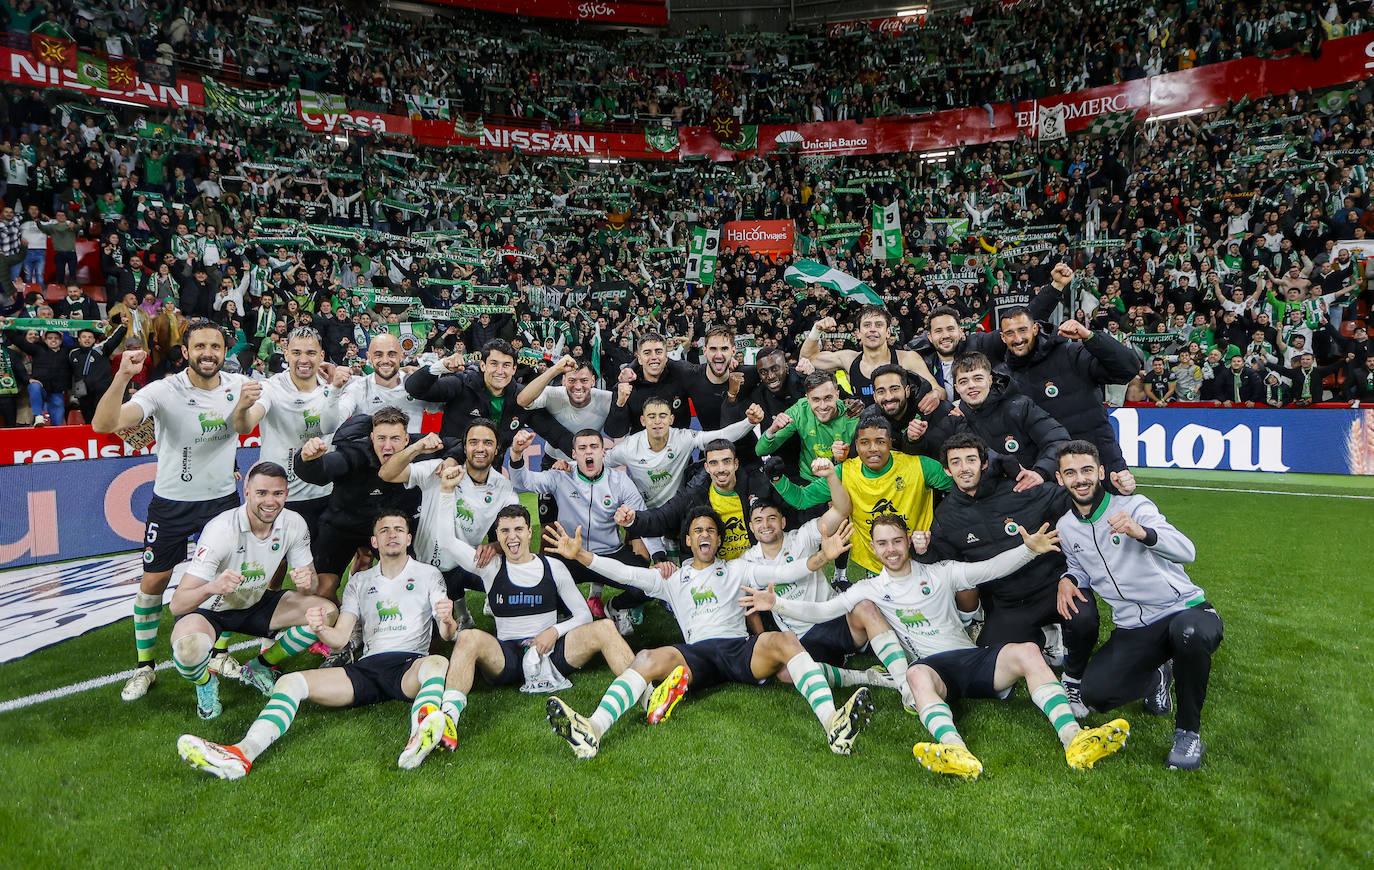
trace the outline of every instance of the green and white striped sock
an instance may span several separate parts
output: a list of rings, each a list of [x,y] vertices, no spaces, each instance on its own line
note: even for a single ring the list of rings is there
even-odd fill
[[[151,666],[154,660],[154,652],[162,610],[162,595],[145,593],[141,591],[135,594],[134,605],[134,631],[136,644],[137,660],[139,666]]]
[[[887,631],[870,640],[870,644],[873,651],[891,675],[896,685],[900,687],[906,684],[908,665],[905,652],[894,631]]]
[[[834,700],[830,688],[822,671],[809,653],[802,651],[788,661],[786,667],[797,690],[807,701],[823,727],[828,725],[835,712]]]
[[[955,726],[950,707],[945,702],[937,702],[926,706],[920,710],[919,717],[924,725],[937,742],[947,745],[952,745],[967,748]]]
[[[1073,714],[1061,683],[1057,681],[1050,681],[1037,686],[1031,693],[1032,700],[1041,709],[1055,729],[1062,744],[1067,747],[1081,729]]]
[[[444,674],[442,673],[422,678],[421,686],[414,699],[411,711],[411,717],[412,729],[418,727],[420,720],[419,712],[426,705],[432,705],[437,707],[442,703],[444,694]]]
[[[866,686],[875,687],[879,686],[888,687],[890,683],[884,678],[875,678],[866,670],[860,670],[836,667],[825,663],[817,663],[831,688]]]
[[[442,693],[441,708],[456,724],[467,703],[467,695],[458,689],[446,688]]]
[[[307,683],[303,677],[295,673],[289,674],[278,681],[268,701],[243,738],[236,746],[250,761],[254,760],[273,743],[285,734],[294,720],[300,703],[308,693]]]
[[[317,639],[317,635],[306,626],[292,626],[280,635],[272,646],[259,655],[265,664],[271,666],[279,664],[286,659],[308,649]]]
[[[629,709],[634,706],[638,698],[647,691],[648,684],[644,677],[633,669],[626,669],[608,688],[596,710],[590,718],[599,735],[603,734]]]

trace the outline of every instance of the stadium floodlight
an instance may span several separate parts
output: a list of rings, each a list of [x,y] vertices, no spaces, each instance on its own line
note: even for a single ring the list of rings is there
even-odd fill
[[[920,16],[926,15],[929,11],[928,7],[923,6],[914,8],[896,11],[896,16],[900,18]]]
[[[100,100],[108,103],[141,108],[147,108],[147,106],[143,104],[131,101],[108,97],[101,97]]]
[[[948,149],[950,150],[933,151],[920,154],[920,160],[923,162],[942,162],[949,159],[955,155],[955,149]]]
[[[621,162],[619,158],[613,157],[589,157],[588,161],[590,165],[615,165]]]
[[[350,143],[346,134],[333,134],[332,139],[335,144],[346,146]]]
[[[1145,122],[1159,122],[1173,120],[1198,114],[1210,111],[1212,107],[1205,107],[1186,110],[1154,116],[1147,118]]]

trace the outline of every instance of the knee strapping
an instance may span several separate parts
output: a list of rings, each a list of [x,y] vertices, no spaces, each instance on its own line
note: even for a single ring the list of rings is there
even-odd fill
[[[448,659],[442,656],[430,655],[421,660],[418,672],[418,677],[422,683],[432,678],[445,676],[449,663]]]
[[[173,643],[173,656],[179,662],[185,665],[196,665],[209,657],[213,640],[209,635],[194,633],[182,637]]]

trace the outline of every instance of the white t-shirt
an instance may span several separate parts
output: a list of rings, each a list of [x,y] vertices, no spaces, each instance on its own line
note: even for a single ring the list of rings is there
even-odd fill
[[[256,404],[266,410],[260,424],[261,447],[259,460],[275,462],[284,466],[288,476],[288,501],[295,502],[327,496],[332,492],[332,486],[312,484],[297,478],[291,460],[310,438],[331,436],[343,418],[339,414],[341,390],[336,390],[320,377],[313,392],[301,392],[295,385],[289,372],[281,372],[270,377],[263,385],[263,392]]]
[[[593,388],[589,402],[585,407],[577,408],[571,404],[565,386],[547,387],[530,406],[529,410],[546,409],[565,428],[572,434],[584,429],[602,431],[614,397],[610,391]],[[572,462],[571,458],[551,445],[545,444],[545,454],[553,458]]]
[[[407,394],[404,388],[404,375],[399,379],[397,385],[389,388],[378,385],[375,374],[352,378],[345,386],[343,396],[339,404],[341,421],[359,413],[372,414],[384,407],[395,407],[407,415],[407,432],[419,432],[424,414],[438,409],[432,403],[421,401]]]
[[[436,604],[447,597],[440,571],[411,558],[394,578],[382,575],[381,562],[366,570],[352,575],[343,593],[340,610],[358,616],[363,629],[364,655],[392,652],[428,653],[431,639],[431,620],[437,623]]]
[[[497,470],[490,468],[486,481],[480,485],[466,472],[455,491],[453,504],[442,503],[441,479],[435,473],[444,460],[435,459],[412,463],[408,468],[409,476],[405,482],[406,488],[419,488],[421,492],[420,516],[414,539],[414,551],[419,559],[447,572],[458,564],[453,553],[443,546],[439,525],[450,524],[456,537],[474,548],[484,540],[499,511],[508,505],[519,504],[519,500],[509,480]]]
[[[259,602],[284,558],[291,569],[312,564],[309,532],[304,518],[290,509],[281,510],[266,538],[258,538],[251,530],[246,505],[220,513],[208,523],[200,535],[196,550],[186,571],[187,574],[211,583],[224,570],[237,570],[243,577],[243,582],[231,594],[212,596],[199,606],[203,609],[218,611],[246,609]]]
[[[635,432],[611,448],[606,457],[606,466],[623,465],[634,484],[641,493],[647,508],[659,508],[678,492],[694,450],[718,438],[734,441],[744,435],[753,425],[747,420],[741,420],[720,430],[704,431],[670,427],[666,447],[656,453],[650,446],[647,431]]]
[[[242,375],[220,372],[218,386],[212,390],[202,390],[191,385],[187,371],[183,371],[140,388],[130,400],[142,409],[144,421],[152,416],[158,457],[154,493],[165,499],[193,502],[206,501],[235,493],[235,455],[239,440],[230,421],[245,379]]]
[[[761,544],[752,545],[740,558],[742,562],[779,568],[797,561],[805,562],[820,549],[822,537],[819,527],[819,519],[813,519],[803,524],[799,529],[786,531],[783,537],[782,546],[777,556],[772,559],[765,558]],[[833,591],[823,571],[818,570],[809,573],[801,579],[794,582],[776,584],[774,590],[779,599],[795,601],[823,602],[832,597]],[[774,617],[781,630],[794,632],[798,637],[804,636],[814,624],[795,618],[789,619],[775,612]]]
[[[804,559],[779,567],[747,563],[740,559],[725,562],[718,559],[705,569],[697,569],[690,560],[665,581],[656,569],[632,567],[602,556],[594,556],[590,566],[592,570],[619,582],[639,588],[652,597],[668,602],[685,641],[691,643],[707,640],[747,637],[745,612],[737,602],[742,585],[765,589],[769,583],[788,583],[798,581],[809,572]]]
[[[821,622],[852,611],[862,600],[869,600],[876,605],[912,660],[975,646],[960,622],[955,601],[955,593],[1010,574],[1036,557],[1028,547],[1022,545],[980,562],[943,561],[929,565],[911,562],[909,574],[893,578],[885,568],[876,576],[862,580],[826,601],[819,603],[779,600],[774,609],[775,616]]]

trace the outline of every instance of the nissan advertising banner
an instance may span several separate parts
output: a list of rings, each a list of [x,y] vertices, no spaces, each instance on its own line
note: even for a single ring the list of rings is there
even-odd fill
[[[662,153],[647,145],[643,132],[612,132],[587,128],[567,130],[489,125],[475,139],[457,136],[452,121],[413,120],[404,116],[353,110],[338,114],[301,112],[302,122],[312,131],[328,133],[365,128],[372,133],[412,135],[420,145],[441,146],[471,145],[482,149],[568,156],[603,156],[646,160],[703,157],[722,163],[779,151],[840,156],[939,150],[1011,139],[1035,131],[1041,108],[1066,105],[1066,128],[1071,132],[1085,130],[1095,116],[1108,112],[1133,112],[1139,118],[1223,105],[1229,101],[1361,81],[1374,71],[1374,34],[1370,33],[1326,41],[1319,62],[1305,55],[1278,60],[1247,58],[1056,96],[1044,100],[994,105],[994,127],[981,106],[900,118],[759,126],[755,151],[733,151],[723,148],[709,127],[684,127],[679,130],[680,149]],[[98,89],[77,82],[74,72],[42,64],[28,52],[0,47],[0,79],[24,85],[61,88],[153,106],[204,107],[204,90],[199,81],[181,77],[175,86],[136,81],[129,91]],[[617,7],[637,4],[611,3],[593,5]]]
[[[722,227],[721,246],[724,250],[736,250],[744,247],[752,252],[773,255],[789,255],[793,253],[795,241],[795,225],[792,219],[783,220],[726,222]]]

